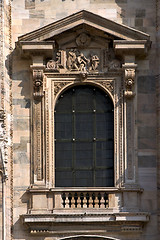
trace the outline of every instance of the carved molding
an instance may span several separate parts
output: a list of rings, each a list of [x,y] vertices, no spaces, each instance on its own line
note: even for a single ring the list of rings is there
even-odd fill
[[[0,168],[3,172],[3,178],[4,180],[8,179],[7,169],[8,157],[8,137],[6,136],[7,134],[5,120],[6,122],[6,115],[4,110],[2,109],[0,109]]]
[[[114,93],[114,81],[98,81],[98,83],[99,83],[113,95]]]
[[[69,81],[65,82],[55,82],[54,85],[54,95],[56,96],[61,89],[65,87],[65,86],[70,84],[72,82],[67,82]]]

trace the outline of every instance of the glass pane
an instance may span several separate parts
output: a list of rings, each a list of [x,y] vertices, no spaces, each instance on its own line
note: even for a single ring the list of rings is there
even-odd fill
[[[73,185],[73,179],[72,172],[70,171],[56,171],[56,187],[72,187]]]
[[[75,166],[76,170],[78,168],[83,168],[85,169],[90,168],[92,167],[93,157],[93,144],[88,142],[76,142],[75,145],[75,155],[76,153],[75,160]]]
[[[72,166],[72,143],[68,142],[57,142],[55,143],[56,151],[56,168],[69,168],[67,167],[71,168]]]
[[[55,135],[56,139],[72,139],[72,116],[73,115],[65,113],[67,114],[55,114],[55,133],[56,133]]]
[[[57,101],[55,111],[58,112],[71,112],[72,110],[72,94],[71,90],[67,91],[65,92],[67,93],[62,94]]]
[[[109,96],[108,96],[103,92],[99,90],[96,90],[95,100],[96,102],[96,110],[102,112],[108,111],[112,111],[113,107],[113,105],[112,101]]]
[[[97,138],[100,139],[106,139],[113,138],[113,118],[111,114],[109,113],[97,113],[96,116],[96,130]]]
[[[109,141],[110,142],[103,141],[99,141],[101,142],[96,142],[96,167],[113,167],[113,142]]]
[[[88,171],[76,171],[75,176],[75,186],[78,187],[89,187],[93,186],[93,175],[92,171],[86,170]]]
[[[77,113],[79,114],[75,114],[75,119],[76,123],[75,127],[77,128],[75,130],[76,134],[76,139],[84,139],[82,140],[86,139],[90,140],[93,139],[93,113]]]
[[[85,112],[88,111],[92,112],[93,110],[93,92],[92,88],[88,87],[89,88],[82,86],[78,87],[77,88],[75,91],[75,107],[76,111],[81,111]]]
[[[96,186],[97,187],[103,187],[107,186],[110,187],[114,185],[114,178],[113,169],[108,169],[106,170],[98,170],[95,172]]]

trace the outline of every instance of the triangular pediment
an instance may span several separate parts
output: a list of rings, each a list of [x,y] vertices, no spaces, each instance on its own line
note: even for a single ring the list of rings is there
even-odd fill
[[[149,40],[149,35],[140,31],[134,29],[105,18],[85,10],[76,13],[50,24],[31,32],[21,36],[18,38],[19,42],[24,41],[48,41],[52,40],[57,36],[67,32],[71,30],[76,29],[80,26],[84,26],[89,29],[93,29],[104,35],[108,36],[107,37],[119,40],[135,41],[136,40]]]

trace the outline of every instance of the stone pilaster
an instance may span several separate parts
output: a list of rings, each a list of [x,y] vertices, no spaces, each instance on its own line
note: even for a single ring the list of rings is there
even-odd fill
[[[34,174],[33,179],[34,183],[38,183],[40,184],[44,183],[44,175],[45,177],[44,170],[44,101],[43,80],[44,77],[43,72],[43,68],[44,70],[43,61],[43,56],[42,58],[38,57],[33,57],[33,64],[31,67],[32,71],[33,89],[33,98],[32,119],[32,126],[33,124],[32,138],[33,164],[32,166]]]
[[[136,143],[135,138],[136,137],[135,132],[135,94],[136,96],[135,89],[136,73],[136,69],[137,65],[135,63],[135,57],[133,56],[126,56],[125,59],[125,64],[123,64],[124,74],[124,103],[124,130],[125,156],[125,184],[135,184],[136,180],[135,171],[136,162],[135,161],[135,148],[136,150],[135,141]]]

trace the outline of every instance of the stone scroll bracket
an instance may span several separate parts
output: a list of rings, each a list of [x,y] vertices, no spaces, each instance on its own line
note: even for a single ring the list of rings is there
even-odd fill
[[[124,178],[124,182],[126,185],[131,184],[136,184],[136,170],[135,172],[136,160],[135,152],[136,146],[136,140],[135,142],[136,137],[135,114],[135,109],[136,109],[135,105],[135,101],[136,91],[135,92],[136,86],[135,88],[136,80],[136,69],[137,65],[135,63],[135,56],[125,56],[125,64],[123,64],[124,76],[124,144],[125,148],[124,151],[125,161],[124,168],[124,173],[125,177]]]
[[[33,184],[40,185],[44,185],[45,183],[45,134],[44,113],[44,94],[45,96],[44,89],[44,74],[43,57],[38,56],[34,56],[33,59],[33,64],[31,67],[32,73],[33,91],[33,95],[32,100],[33,98],[32,111],[32,124],[33,128],[32,135],[31,140],[32,138],[32,171],[33,175],[32,178]]]

